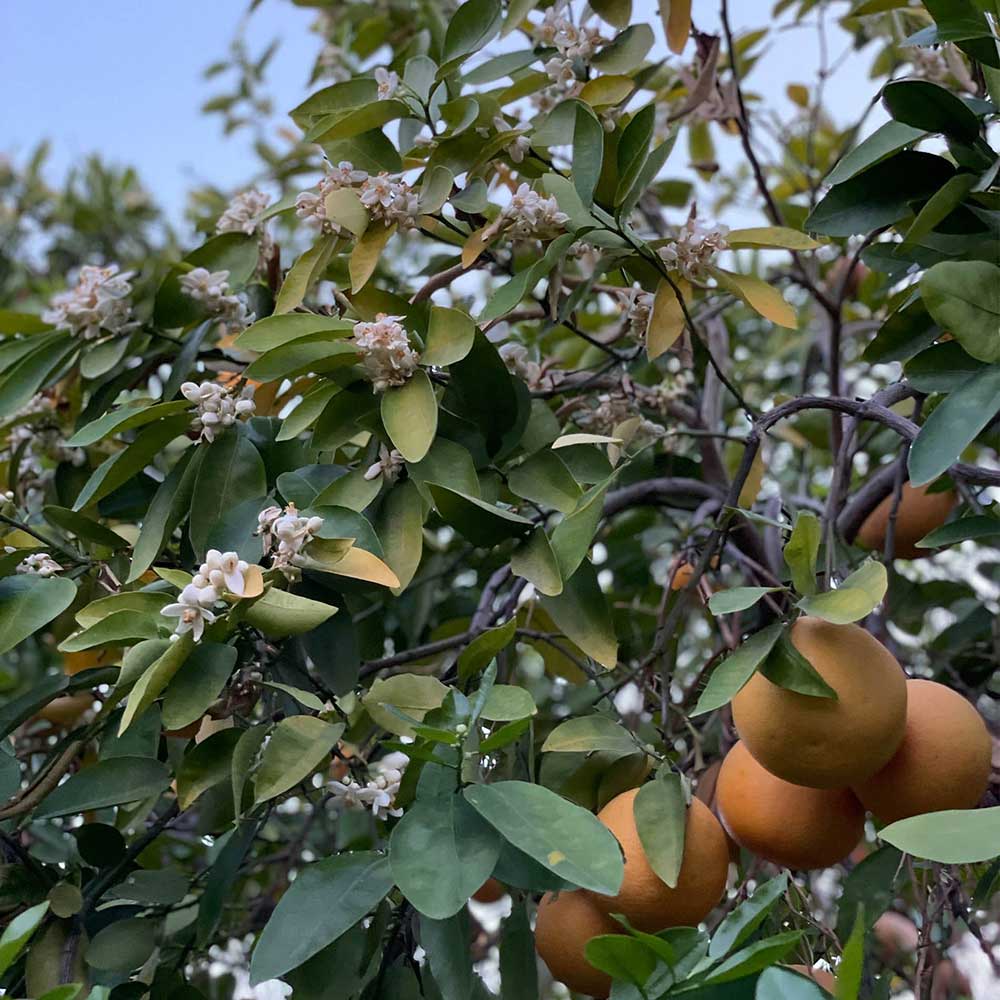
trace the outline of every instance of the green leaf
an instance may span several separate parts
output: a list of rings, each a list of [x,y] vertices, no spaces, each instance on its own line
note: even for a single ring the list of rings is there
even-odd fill
[[[814,697],[838,698],[836,691],[830,687],[807,659],[799,652],[790,639],[790,626],[778,624],[779,636],[759,669],[766,678],[776,685],[798,693]]]
[[[624,871],[619,845],[613,834],[590,812],[569,802],[543,786],[520,781],[500,781],[490,785],[478,785],[467,788],[464,793],[470,804],[514,846],[554,873],[579,886],[601,893],[613,895],[619,891]]]
[[[73,580],[62,577],[44,578],[28,575],[18,575],[0,580],[0,654],[7,652],[23,640],[36,633],[70,606],[76,597],[77,589]]]
[[[912,144],[927,134],[926,130],[915,128],[897,121],[892,120],[885,123],[840,159],[833,169],[823,181],[829,185],[839,185],[889,156]]]
[[[936,548],[956,544],[962,541],[996,537],[1000,536],[1000,519],[986,515],[974,515],[963,517],[935,529],[915,543],[919,548]]]
[[[884,599],[888,586],[888,576],[884,565],[874,559],[869,559],[857,570],[848,576],[838,588],[825,593],[803,598],[797,605],[808,614],[816,616],[834,624],[842,625],[858,621],[872,612]]]
[[[397,593],[405,589],[414,577],[422,557],[424,511],[418,489],[412,481],[407,480],[396,484],[386,495],[379,512],[378,533],[384,548],[385,561],[396,575],[400,583]]]
[[[350,336],[354,325],[353,321],[319,314],[298,312],[285,314],[275,314],[256,321],[237,337],[234,346],[240,349],[264,353],[285,345],[293,341],[326,335],[327,340]],[[285,283],[289,280],[286,276]]]
[[[714,615],[728,614],[744,610],[753,606],[766,594],[781,591],[782,587],[739,587],[718,591],[711,596],[708,603],[709,608]]]
[[[502,921],[499,951],[499,964],[501,979],[501,989],[500,1000],[538,1000],[538,975],[533,936],[525,902],[519,900],[512,902],[511,913]]]
[[[642,64],[655,42],[654,33],[648,24],[633,24],[617,35],[615,39],[594,55],[591,62],[603,72],[615,74],[625,74],[630,73]]]
[[[508,487],[518,496],[555,509],[569,515],[576,507],[582,494],[580,487],[561,458],[550,449],[544,449],[527,458],[521,465],[515,467],[508,475]]]
[[[803,931],[789,931],[752,943],[725,960],[704,980],[706,984],[724,983],[743,978],[783,960],[801,939],[803,935]]]
[[[819,203],[802,225],[807,231],[842,237],[863,233],[898,222],[910,212],[910,202],[929,197],[953,175],[954,169],[944,158],[927,153],[905,150],[881,161],[863,172],[835,185]]]
[[[149,614],[144,614],[123,610],[111,614],[88,627],[64,640],[58,647],[59,651],[70,653],[121,642],[127,643],[143,639],[151,639],[159,637],[162,620]]]
[[[814,980],[788,968],[772,966],[763,971],[756,983],[754,1000],[829,1000],[829,996]]]
[[[387,433],[394,446],[407,462],[419,462],[425,457],[435,437],[438,419],[438,408],[433,386],[426,372],[419,368],[404,385],[387,389],[381,396],[381,417]]]
[[[49,909],[49,903],[46,901],[28,908],[10,920],[0,937],[0,975],[6,972],[18,957],[26,944],[41,923]]]
[[[919,815],[896,821],[879,831],[880,839],[913,856],[946,864],[969,864],[991,860],[1000,854],[1000,805],[981,809],[961,810],[947,810]]]
[[[941,328],[950,331],[969,355],[977,359],[989,363],[1000,361],[1000,267],[985,261],[942,261],[925,271],[920,282],[920,292],[927,310]]]
[[[78,343],[66,333],[58,332],[49,335],[42,335],[32,342],[32,350],[6,371],[0,381],[0,414],[11,415],[27,404],[44,383],[54,375],[79,348]]]
[[[139,579],[151,566],[170,538],[174,530],[188,511],[200,462],[204,453],[195,449],[189,449],[183,454],[157,489],[142,520],[139,536],[135,544],[127,582],[131,583]]]
[[[793,586],[799,594],[809,596],[816,592],[816,565],[821,539],[821,524],[816,515],[809,511],[799,511],[793,529],[783,552],[783,558],[791,573]]]
[[[136,718],[142,714],[162,693],[190,654],[194,646],[192,632],[187,632],[175,641],[167,643],[166,647],[141,675],[130,692],[120,721],[118,735],[122,735]],[[121,686],[126,671],[123,666],[122,677],[118,682]]]
[[[215,642],[203,641],[194,648],[173,678],[163,700],[162,713],[164,726],[168,729],[180,729],[200,719],[219,695],[231,675],[237,659],[236,647]]]
[[[461,5],[449,19],[442,52],[442,60],[445,65],[439,75],[443,75],[446,65],[483,48],[500,30],[502,19],[502,12],[499,0],[470,0]]]
[[[163,419],[146,427],[132,443],[109,457],[96,468],[77,496],[72,510],[79,511],[103,498],[126,483],[140,472],[176,438],[186,432],[190,424],[190,418],[186,413]]]
[[[396,230],[396,224],[388,225],[380,224],[369,227],[361,238],[357,240],[350,257],[349,266],[352,293],[356,293],[364,287],[374,272],[383,251]]]
[[[766,919],[779,899],[783,896],[788,887],[788,873],[783,873],[758,886],[750,897],[729,913],[718,927],[712,937],[709,949],[709,956],[714,959],[721,959],[748,939]]]
[[[304,706],[320,713],[325,710],[325,703],[314,694],[296,687],[272,681],[261,681],[262,685],[282,692],[297,701]]]
[[[836,1000],[859,1000],[864,970],[864,944],[866,924],[863,907],[860,907],[849,938],[844,948],[841,961],[837,967],[836,984]]]
[[[585,955],[588,963],[616,979],[639,986],[644,985],[653,972],[657,964],[655,956],[643,942],[629,935],[604,934],[591,937],[585,944]]]
[[[443,367],[462,360],[468,355],[474,343],[476,328],[471,317],[462,310],[436,306],[431,307],[425,348],[420,357],[421,364],[439,367]]]
[[[264,749],[259,769],[254,778],[254,792],[255,804],[267,801],[284,793],[305,779],[329,754],[344,732],[344,723],[331,724],[312,716],[299,715],[283,719],[275,726]]]
[[[656,779],[643,785],[636,795],[633,806],[636,829],[648,862],[658,877],[671,888],[676,888],[684,854],[687,809],[683,780],[680,775],[661,768]]]
[[[132,917],[115,921],[102,928],[87,945],[85,956],[87,964],[93,968],[105,971],[129,972],[138,969],[149,959],[156,947],[157,921],[147,918]]]
[[[377,678],[362,699],[364,706],[377,724],[401,736],[413,736],[413,730],[409,724],[388,710],[387,705],[399,710],[409,717],[421,722],[427,713],[441,706],[450,689],[435,677],[429,675],[409,674],[398,674],[387,678]]]
[[[191,403],[185,399],[167,402],[153,403],[149,399],[133,402],[106,413],[102,417],[87,424],[73,435],[66,443],[69,447],[86,447],[96,443],[113,434],[148,424],[162,418],[190,410]]]
[[[117,551],[129,547],[129,542],[116,532],[92,519],[67,508],[50,505],[43,507],[43,514],[46,520],[68,534],[74,535],[82,541],[101,546]]]
[[[362,203],[358,194],[354,189],[342,187],[333,189],[326,196],[324,202],[327,218],[333,222],[345,228],[356,237],[361,236],[369,226],[369,211]]]
[[[490,995],[476,988],[484,986],[474,972],[470,950],[471,933],[468,912],[464,909],[446,920],[437,920],[424,916],[419,919],[419,932],[421,943],[427,953],[427,960],[442,1000],[485,1000]]]
[[[372,911],[390,890],[393,883],[388,857],[374,852],[343,853],[306,866],[282,897],[261,934],[253,954],[250,970],[251,986],[279,977],[296,968],[339,937]]]
[[[509,538],[524,534],[533,527],[531,521],[515,513],[436,483],[427,483],[433,500],[442,518],[473,544],[485,548],[492,547]]]
[[[357,359],[357,349],[354,341],[320,336],[300,338],[267,352],[253,362],[244,372],[247,377],[262,381],[273,381],[305,374],[309,372],[322,373],[344,368],[352,364]]]
[[[459,680],[464,681],[481,673],[498,653],[508,646],[515,636],[517,624],[516,618],[512,618],[508,621],[481,633],[470,642],[458,657]]]
[[[591,108],[581,101],[576,101],[575,118],[573,138],[573,160],[572,177],[576,190],[586,208],[593,204],[594,193],[601,175],[604,149],[604,129],[599,119]],[[599,76],[598,80],[608,79]]]
[[[926,80],[902,80],[888,83],[883,90],[882,101],[894,120],[926,132],[942,133],[959,141],[970,145],[975,143],[980,134],[980,121],[976,114],[962,101],[946,88]]]
[[[604,498],[611,481],[607,480],[589,489],[580,499],[573,510],[553,529],[551,540],[551,546],[559,565],[560,574],[564,580],[569,580],[587,557],[603,513]]]
[[[322,276],[328,265],[336,245],[336,240],[332,237],[325,237],[300,256],[286,274],[276,297],[272,319],[291,314],[293,310],[301,306],[312,287]],[[242,338],[254,328],[250,327],[237,341],[240,347],[248,346],[252,341],[251,337]],[[259,350],[268,350],[263,347],[249,348]]]
[[[108,895],[114,898],[149,904],[172,905],[184,899],[189,887],[189,880],[182,872],[172,868],[156,870],[137,869],[110,890]]]
[[[892,846],[884,846],[868,855],[852,869],[843,883],[842,892],[837,904],[837,933],[842,938],[849,934],[849,928],[853,927],[859,908],[863,906],[869,926],[873,925],[880,915],[890,908],[897,892],[905,883],[907,876],[901,852]]]
[[[495,684],[490,691],[481,714],[482,718],[489,721],[509,722],[532,716],[538,712],[532,695],[525,689],[516,685]]]
[[[903,243],[904,249],[918,244],[931,233],[960,206],[979,181],[978,175],[973,173],[958,173],[951,178],[927,200],[906,232]]]
[[[200,743],[196,743],[187,750],[178,769],[176,779],[178,803],[183,811],[190,808],[200,796],[214,786],[230,780],[232,768],[231,764],[235,747],[241,736],[241,730],[234,728],[217,731]]]
[[[727,236],[727,243],[734,248],[754,248],[758,249],[781,248],[799,251],[815,250],[820,244],[809,236],[797,230],[779,226],[766,226],[731,230]]]
[[[913,486],[922,486],[932,481],[945,472],[992,419],[996,400],[1000,392],[1000,365],[992,365],[969,378],[943,400],[928,417],[910,448],[907,461],[910,481]]]
[[[613,669],[617,665],[618,645],[613,622],[606,598],[601,591],[594,568],[589,562],[584,562],[569,580],[565,582],[562,593],[557,596],[541,598],[541,604],[561,631],[585,653],[607,669]]]
[[[446,919],[463,909],[471,896],[492,873],[499,856],[502,841],[496,831],[458,794],[447,794],[427,800],[419,800],[411,806],[393,830],[390,840],[390,860],[393,878],[405,897],[420,913],[435,919]]]
[[[608,716],[595,714],[570,719],[558,725],[549,735],[542,747],[542,752],[586,752],[601,751],[622,756],[634,753],[640,748],[632,734]]]
[[[337,607],[272,587],[246,609],[241,611],[241,618],[262,631],[270,638],[278,639],[309,632],[320,625],[337,612]]]
[[[543,528],[539,527],[511,554],[510,565],[513,573],[529,581],[539,593],[549,596],[557,596],[562,592],[563,583],[558,561]]]
[[[122,756],[96,762],[76,773],[50,793],[42,802],[34,814],[37,819],[66,815],[139,801],[157,795],[168,787],[171,775],[166,765],[152,758]]]

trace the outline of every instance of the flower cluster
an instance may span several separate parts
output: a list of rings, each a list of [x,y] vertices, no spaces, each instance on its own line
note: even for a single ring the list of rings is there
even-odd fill
[[[259,233],[261,255],[265,259],[270,257],[273,247],[273,240],[266,228],[266,221],[261,218],[270,202],[270,197],[255,188],[251,188],[234,196],[216,223],[216,233],[238,232],[250,235]]]
[[[597,405],[589,410],[574,414],[574,422],[591,432],[606,435],[614,434],[617,428],[626,421],[639,416],[641,420],[636,432],[652,438],[661,438],[665,433],[664,427],[643,417],[639,411],[636,400],[622,393],[601,393],[597,398]]]
[[[618,293],[629,334],[641,342],[645,338],[652,312],[654,297],[651,293],[644,291],[636,285],[627,289],[623,289]]]
[[[103,267],[88,265],[81,267],[76,286],[52,297],[49,307],[42,314],[43,321],[59,328],[67,328],[75,335],[87,340],[97,339],[103,331],[112,334],[120,334],[136,326],[131,320],[131,306],[129,300],[132,289],[130,280],[135,272],[120,273],[117,263]]]
[[[364,366],[372,381],[374,392],[383,392],[390,387],[403,385],[417,371],[419,356],[411,347],[407,332],[398,320],[402,318],[379,313],[374,322],[358,322],[353,329],[354,342],[362,356]]]
[[[325,202],[331,192],[345,187],[356,190],[362,204],[368,209],[372,218],[379,219],[386,225],[394,223],[403,228],[414,228],[419,212],[418,197],[409,184],[400,177],[390,175],[386,171],[372,177],[365,170],[355,169],[349,161],[342,161],[324,175],[313,190],[299,193],[295,203],[297,216],[318,226],[323,232],[340,235],[342,231],[338,223],[328,217]]]
[[[17,565],[15,570],[16,574],[33,575],[45,578],[50,578],[62,571],[63,567],[54,560],[48,553],[39,552],[30,554]],[[14,549],[7,548],[8,553]]]
[[[10,456],[18,456],[17,490],[27,504],[41,497],[47,483],[53,478],[57,464],[67,462],[78,467],[87,462],[84,449],[67,447],[64,433],[56,420],[56,407],[51,397],[37,394],[15,414],[15,418],[29,418],[13,425],[6,438],[5,449]]]
[[[200,383],[186,382],[179,387],[182,395],[196,406],[196,415],[192,422],[192,429],[199,432],[201,439],[213,442],[218,431],[234,424],[239,418],[251,416],[256,411],[253,399],[254,387],[246,384],[237,396],[232,389],[214,382],[208,381]]]
[[[364,474],[364,479],[368,481],[375,479],[382,475],[387,483],[395,483],[404,464],[404,459],[398,450],[388,448],[384,445],[380,445],[379,454],[379,460],[370,466]]]
[[[583,25],[575,25],[569,17],[569,4],[561,0],[547,10],[541,22],[534,27],[534,37],[539,44],[556,48],[556,53],[543,66],[553,84],[531,95],[531,104],[541,112],[547,112],[563,101],[578,96],[584,81],[577,76],[577,63],[587,64],[599,47],[607,42],[596,28]]]
[[[226,270],[211,272],[203,267],[197,267],[181,276],[179,280],[182,291],[195,301],[203,305],[207,311],[225,323],[237,329],[243,329],[255,320],[255,315],[248,310],[246,296],[231,292],[228,282],[230,272]]]
[[[289,579],[297,579],[301,573],[300,566],[304,560],[302,551],[323,527],[323,518],[316,516],[306,518],[300,515],[294,503],[290,503],[283,509],[278,506],[270,506],[259,513],[256,534],[262,537],[265,555],[271,555],[271,566],[280,571]]]
[[[710,263],[716,254],[728,248],[726,237],[729,231],[728,227],[722,224],[715,224],[702,221],[692,214],[683,225],[676,239],[659,248],[658,252],[660,257],[668,266],[679,271],[687,278],[697,280],[703,277],[705,267]]]
[[[562,232],[569,219],[568,215],[560,210],[555,196],[544,197],[535,191],[526,183],[521,183],[486,234],[490,236],[503,231],[515,239],[522,238],[549,239]]]
[[[403,775],[410,758],[404,753],[396,751],[388,754],[370,766],[369,770],[375,775],[364,785],[353,779],[345,781],[336,780],[329,783],[329,788],[340,808],[370,809],[375,817],[381,820],[402,815],[403,809],[395,807],[395,798],[398,793]]]
[[[529,389],[536,390],[544,387],[547,380],[542,365],[532,359],[526,346],[515,341],[508,341],[499,348],[499,353],[509,371],[518,376],[526,383]]]
[[[206,623],[213,623],[218,616],[214,608],[225,591],[239,598],[246,592],[246,573],[250,565],[234,551],[222,552],[212,548],[191,582],[183,588],[176,602],[165,606],[161,612],[164,616],[180,619],[170,640],[175,640],[187,632],[192,632],[195,642],[201,641]]]

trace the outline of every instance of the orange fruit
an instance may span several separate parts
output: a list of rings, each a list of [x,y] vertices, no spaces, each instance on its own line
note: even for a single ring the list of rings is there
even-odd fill
[[[54,699],[38,711],[36,718],[49,722],[54,726],[66,729],[72,728],[91,707],[94,703],[94,698],[89,692],[73,695],[64,695]]]
[[[570,990],[604,1000],[610,993],[611,977],[589,964],[585,956],[586,943],[593,937],[606,934],[624,933],[624,928],[597,907],[591,895],[583,890],[544,894],[538,905],[535,938],[536,950],[555,979],[565,984]]]
[[[725,758],[717,783],[718,806],[724,826],[737,843],[757,855],[776,864],[799,870],[830,867],[848,855],[864,834],[864,808],[849,789],[817,789],[793,784],[771,774],[753,758],[741,742],[737,742]]]
[[[689,582],[694,574],[694,568],[691,563],[685,561],[679,564],[676,568],[671,578],[670,584],[671,590],[676,591],[682,590]]]
[[[916,542],[945,522],[957,503],[957,496],[952,490],[928,494],[927,487],[914,487],[904,482],[902,489],[894,530],[894,555],[899,558],[912,559],[928,555],[930,550],[916,547]],[[856,542],[864,548],[880,551],[884,549],[889,519],[894,503],[894,493],[890,493],[868,516],[862,524],[856,537]]]
[[[495,903],[507,895],[507,890],[505,886],[496,879],[491,877],[473,894],[472,898],[478,902],[483,903]]]
[[[598,818],[618,839],[625,857],[624,881],[616,897],[593,894],[599,906],[608,913],[621,913],[639,930],[654,933],[670,926],[697,926],[719,902],[725,890],[728,875],[729,849],[724,831],[710,809],[700,800],[693,799],[687,811],[683,860],[676,888],[669,888],[654,872],[643,850],[635,823],[633,808],[638,789],[632,789],[615,797],[598,814]]]
[[[837,693],[837,699],[808,696],[777,686],[758,671],[731,701],[735,725],[749,752],[771,773],[792,783],[819,788],[843,788],[866,780],[887,764],[902,742],[906,719],[906,678],[899,664],[882,644],[858,625],[834,625],[813,617],[801,617],[790,630],[791,643]]]
[[[788,968],[795,971],[817,983],[820,987],[828,993],[834,995],[836,991],[837,980],[834,974],[827,970],[819,969],[800,964],[789,965]]]
[[[944,685],[929,680],[913,679],[907,682],[907,708],[905,734],[899,749],[886,766],[866,781],[855,786],[855,791],[862,803],[884,824],[926,812],[975,807],[988,787],[991,771],[992,739],[978,711],[961,695]]]

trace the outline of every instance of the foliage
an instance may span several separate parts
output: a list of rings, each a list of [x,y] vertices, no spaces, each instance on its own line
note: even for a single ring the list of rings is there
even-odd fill
[[[751,86],[755,64],[768,58],[767,28],[733,34],[728,7],[672,0],[649,25],[629,1],[564,5],[525,0],[370,4],[295,0],[316,10],[323,49],[280,149],[266,127],[268,50],[255,58],[240,38],[209,78],[234,70],[241,83],[205,104],[231,130],[254,128],[260,163],[245,192],[195,191],[189,211],[203,238],[181,247],[133,175],[91,159],[56,192],[43,180],[45,152],[0,169],[0,419],[3,423],[0,712],[1,982],[9,996],[233,997],[235,976],[282,980],[299,997],[491,997],[495,970],[482,942],[499,943],[502,997],[536,997],[530,918],[540,892],[583,888],[613,895],[623,879],[620,847],[593,811],[634,786],[638,831],[657,875],[672,884],[680,871],[689,792],[734,742],[728,703],[755,673],[812,698],[837,696],[787,637],[799,613],[866,626],[914,673],[955,686],[996,726],[995,560],[984,544],[1000,533],[986,488],[998,486],[995,424],[1000,367],[996,121],[1000,78],[992,3],[778,1],[774,21],[801,29],[836,19],[870,63],[883,125],[835,124],[822,102],[828,63],[814,85],[789,88],[794,113],[779,121]],[[892,825],[864,863],[833,869],[852,911],[839,914],[817,881],[740,857],[735,888],[705,926],[645,934],[628,926],[590,941],[587,958],[616,979],[613,997],[818,997],[821,990],[783,965],[839,962],[839,997],[885,996],[909,983],[923,998],[953,932],[996,916],[996,786],[982,809],[918,816]],[[935,562],[894,561],[894,527],[904,481],[957,491],[961,510],[922,541]],[[885,908],[921,923],[921,956],[885,957],[865,934]],[[513,909],[498,932],[473,937],[468,898],[492,875],[510,891]],[[881,553],[852,544],[862,523],[887,497],[894,508]],[[708,219],[751,204],[757,225],[729,227]],[[715,145],[739,146],[744,163],[730,169]]]

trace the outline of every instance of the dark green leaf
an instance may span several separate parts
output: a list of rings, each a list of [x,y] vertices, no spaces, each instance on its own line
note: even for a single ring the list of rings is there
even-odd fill
[[[122,756],[96,762],[78,772],[48,795],[35,812],[36,818],[59,816],[142,800],[160,794],[170,783],[170,771],[163,763],[147,757],[126,757]]]
[[[745,685],[769,655],[782,633],[781,623],[769,626],[746,640],[740,647],[730,654],[712,672],[692,714],[697,715],[716,710],[729,702]]]
[[[662,768],[656,779],[643,785],[636,795],[633,808],[636,828],[646,857],[655,874],[671,888],[675,888],[683,860],[687,812],[683,779],[678,775]]]

